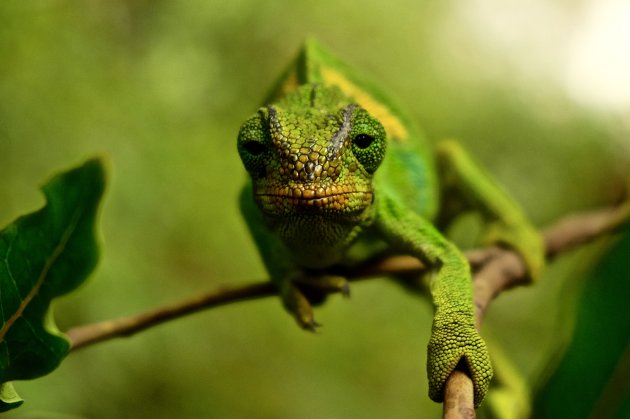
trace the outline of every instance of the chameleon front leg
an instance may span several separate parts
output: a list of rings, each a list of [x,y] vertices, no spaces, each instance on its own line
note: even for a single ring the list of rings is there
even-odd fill
[[[486,223],[483,243],[504,245],[513,249],[521,256],[527,267],[530,281],[536,280],[540,276],[544,263],[544,249],[542,240],[536,229],[532,226],[516,203],[481,167],[477,165],[457,142],[450,140],[440,142],[437,148],[438,162],[442,184],[442,210],[439,221],[441,225],[447,224],[455,217],[466,210],[479,210]]]
[[[345,297],[349,297],[350,293],[349,282],[344,277],[332,275],[322,275],[314,274],[304,271],[294,271],[293,273],[280,277],[275,281],[278,286],[284,306],[287,310],[294,318],[299,326],[306,330],[314,332],[321,326],[314,318],[312,306],[323,301],[327,294],[332,293],[339,292]]]
[[[492,369],[486,345],[476,329],[475,325],[471,275],[468,263],[459,250],[436,230],[430,222],[386,196],[381,195],[377,200],[377,214],[375,226],[390,245],[398,251],[417,257],[431,267],[431,291],[435,308],[431,337],[428,346],[427,369],[429,384],[429,397],[438,403],[443,400],[445,383],[452,371],[462,362],[474,384],[475,406],[479,405],[487,392],[492,375]]]

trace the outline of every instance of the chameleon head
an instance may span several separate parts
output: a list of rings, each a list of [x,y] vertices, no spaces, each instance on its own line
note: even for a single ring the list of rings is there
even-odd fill
[[[386,145],[385,131],[382,125],[365,110],[358,105],[353,103],[336,88],[313,85],[307,85],[299,88],[276,104],[263,107],[242,125],[238,139],[238,150],[244,165],[252,178],[255,202],[265,215],[271,217],[312,214],[323,214],[327,217],[350,221],[361,217],[373,200],[372,177],[384,157]]]

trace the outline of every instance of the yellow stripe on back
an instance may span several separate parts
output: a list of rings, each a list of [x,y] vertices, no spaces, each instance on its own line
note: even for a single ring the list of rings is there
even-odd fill
[[[280,86],[276,95],[279,97],[285,96],[287,94],[296,90],[299,86],[299,82],[297,74],[295,69],[292,69],[286,77],[282,82]]]
[[[383,104],[373,98],[369,93],[357,86],[349,80],[341,73],[329,67],[321,66],[319,69],[322,79],[325,85],[333,85],[339,87],[343,93],[355,99],[359,104],[373,116],[379,120],[385,129],[389,138],[395,141],[405,141],[408,137],[408,132],[401,120],[397,117]]]

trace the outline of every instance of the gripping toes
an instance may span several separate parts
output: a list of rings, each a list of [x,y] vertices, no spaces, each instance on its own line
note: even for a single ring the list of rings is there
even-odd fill
[[[281,287],[281,296],[285,307],[293,316],[300,327],[311,332],[315,332],[320,325],[315,321],[311,304],[299,288],[294,285],[292,281],[288,281]]]
[[[473,326],[467,326],[459,324],[452,324],[447,327],[438,327],[434,326],[432,336],[429,343],[428,350],[427,369],[429,381],[429,397],[436,402],[443,402],[445,384],[452,371],[462,362],[465,369],[473,381],[475,406],[478,407],[487,393],[492,375],[492,368],[486,344]]]
[[[293,316],[300,327],[306,330],[315,332],[320,325],[315,321],[312,308],[312,304],[317,304],[323,301],[327,294],[334,292],[340,292],[345,298],[350,296],[349,282],[343,277],[330,275],[312,276],[300,274],[284,281],[280,289],[284,306]]]

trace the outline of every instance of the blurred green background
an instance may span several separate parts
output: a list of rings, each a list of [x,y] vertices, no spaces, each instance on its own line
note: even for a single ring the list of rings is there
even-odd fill
[[[431,138],[456,137],[514,194],[537,225],[544,226],[566,213],[608,203],[618,197],[627,166],[630,107],[624,84],[597,69],[627,66],[605,60],[620,56],[619,36],[611,38],[612,54],[590,60],[598,8],[615,0],[552,3],[543,1],[375,1],[351,2],[103,0],[3,0],[0,4],[0,214],[0,226],[43,204],[36,186],[53,173],[95,154],[107,156],[111,180],[102,212],[102,261],[87,286],[56,304],[56,317],[61,328],[138,312],[222,285],[234,286],[267,277],[238,212],[236,198],[245,177],[234,146],[239,124],[252,112],[306,37],[311,35],[384,87]],[[164,325],[126,340],[107,342],[70,355],[58,370],[43,379],[16,384],[26,404],[6,417],[23,418],[201,417],[216,418],[393,418],[438,417],[441,407],[428,399],[424,364],[432,307],[387,281],[370,281],[355,286],[350,302],[335,297],[317,311],[323,330],[316,336],[299,331],[274,298],[224,307]],[[538,384],[571,336],[575,304],[584,274],[602,248],[591,246],[555,261],[537,287],[510,291],[493,304],[485,328],[499,341],[531,385]]]

